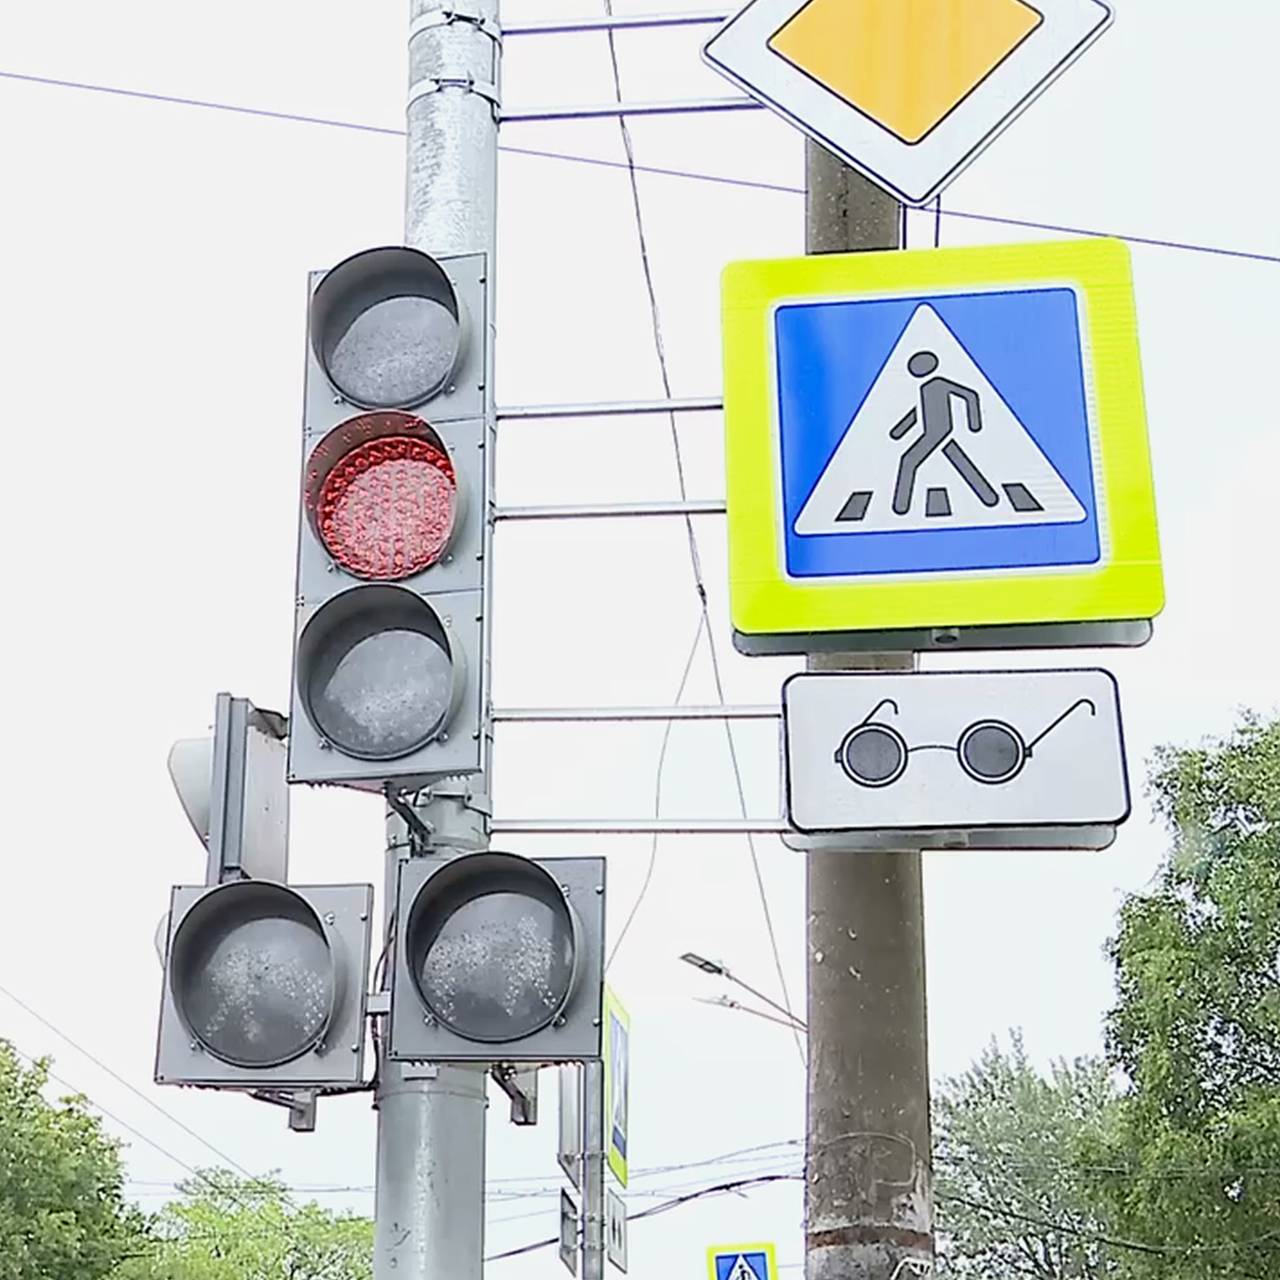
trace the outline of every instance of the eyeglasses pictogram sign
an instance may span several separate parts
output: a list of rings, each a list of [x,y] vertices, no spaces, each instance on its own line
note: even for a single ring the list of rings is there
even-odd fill
[[[1109,673],[1097,669],[932,673],[808,673],[790,677],[783,689],[785,771],[787,819],[799,833],[867,833],[876,838],[866,847],[881,846],[883,833],[938,831],[968,835],[956,843],[966,847],[1040,847],[1100,847],[1111,841],[1115,826],[1127,819],[1130,803],[1117,684]],[[1000,832],[999,840],[987,841],[984,832]]]
[[[938,751],[954,753],[959,767],[974,781],[989,785],[1012,783],[1030,759],[1036,746],[1078,709],[1085,709],[1095,717],[1098,709],[1090,698],[1079,698],[1029,741],[1018,728],[1002,719],[978,719],[965,726],[953,743],[908,742],[896,727],[878,718],[887,707],[898,715],[897,701],[892,698],[883,698],[863,721],[848,732],[834,756],[852,782],[865,787],[885,787],[897,782],[906,772],[912,753]]]

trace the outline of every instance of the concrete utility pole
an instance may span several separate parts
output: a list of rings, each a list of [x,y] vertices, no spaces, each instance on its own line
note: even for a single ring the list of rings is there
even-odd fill
[[[498,86],[500,82],[499,0],[410,0],[405,243],[435,256],[482,252],[488,254],[489,315],[469,318],[490,333],[485,412],[491,426],[494,415],[492,350],[496,215]],[[378,1064],[374,1280],[480,1280],[483,1274],[486,1068],[393,1062],[382,1056]],[[485,848],[488,842],[487,768],[485,774],[435,785],[415,808],[432,833],[430,856],[448,857]],[[388,931],[394,918],[398,864],[407,854],[407,827],[389,814],[386,882]],[[490,537],[486,534],[486,584],[490,582]],[[485,609],[485,651],[487,667],[489,611]]]
[[[931,1168],[922,874],[920,851],[880,852],[810,851],[807,862],[808,960],[808,1098],[806,1144],[806,1280],[899,1280],[933,1258]],[[894,198],[811,141],[806,143],[806,252],[818,253],[901,249],[903,208]],[[914,654],[811,655],[809,670],[913,670]]]

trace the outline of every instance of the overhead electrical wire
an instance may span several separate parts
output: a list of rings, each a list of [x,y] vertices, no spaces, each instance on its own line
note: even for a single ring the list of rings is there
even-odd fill
[[[162,1116],[198,1142],[225,1164],[253,1181],[257,1176],[194,1129],[131,1083],[91,1051],[77,1042],[12,991],[0,984],[0,993],[39,1023]]]
[[[640,262],[649,308],[653,342],[664,396],[671,401],[673,392],[641,200],[633,141],[626,115],[618,115],[618,126],[626,160]],[[718,701],[723,706],[726,701],[718,649],[709,613],[709,603],[692,516],[683,515],[692,573]],[[746,836],[754,876],[758,889],[766,931],[787,1013],[794,1015],[754,835]],[[731,724],[725,719],[723,725],[742,818],[749,817],[745,788]],[[688,492],[677,415],[671,411],[668,416],[678,489],[682,501],[688,502]],[[615,98],[620,105],[624,100],[616,34],[611,28],[606,33]],[[802,1064],[806,1062],[804,1043],[798,1031],[792,1031]],[[603,0],[604,10],[609,17],[614,15],[613,0]]]
[[[627,1222],[633,1222],[665,1213],[697,1200],[713,1195],[728,1194],[739,1194],[749,1189],[772,1183],[799,1181],[802,1176],[797,1173],[768,1174],[702,1188],[680,1196],[674,1197],[658,1205],[636,1212],[627,1214]],[[486,1263],[512,1258],[556,1245],[560,1239],[558,1235],[492,1254],[483,1258]]]
[[[163,104],[187,107],[397,138],[406,136],[403,129],[225,102],[144,91],[103,84],[0,69],[0,79]],[[1280,255],[1115,231],[948,209],[941,211],[945,217],[1090,237],[1108,237],[1160,248],[1268,263],[1280,263]],[[803,187],[674,168],[638,164],[632,167],[638,172],[792,195],[803,195]],[[609,168],[629,168],[625,162],[562,152],[502,145],[502,152]]]
[[[48,1077],[70,1091],[73,1096],[82,1099],[114,1124],[146,1144],[217,1193],[225,1195],[241,1208],[246,1210],[251,1207],[241,1198],[238,1189],[221,1185],[206,1172],[195,1167],[143,1132],[125,1121],[61,1075],[46,1067]],[[9,1043],[15,1054],[32,1067],[39,1066],[39,1060],[25,1052],[10,1040]],[[257,1183],[261,1180],[250,1175],[248,1179],[249,1183]]]
[[[660,836],[656,831],[652,837],[648,864],[638,893],[605,962],[605,973],[609,970],[631,927],[647,894],[655,872]],[[661,817],[661,797],[666,761],[674,725],[674,721],[668,720],[664,727],[655,774],[654,819]],[[673,705],[680,706],[691,674],[701,640],[707,626],[705,612],[700,618],[676,692]]]

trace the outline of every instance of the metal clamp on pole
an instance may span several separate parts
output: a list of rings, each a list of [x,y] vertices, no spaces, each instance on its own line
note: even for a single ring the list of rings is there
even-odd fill
[[[476,94],[487,100],[497,116],[501,114],[501,94],[497,85],[490,81],[480,81],[468,76],[426,78],[413,83],[409,89],[406,104],[406,111],[421,99],[446,89],[454,88]]]
[[[502,32],[497,22],[476,9],[460,4],[450,4],[423,14],[413,21],[410,27],[408,39],[410,44],[419,35],[425,31],[459,22],[468,24],[500,45],[502,40]]]

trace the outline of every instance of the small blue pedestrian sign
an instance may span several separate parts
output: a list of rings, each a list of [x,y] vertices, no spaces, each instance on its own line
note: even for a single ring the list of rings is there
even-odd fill
[[[708,1257],[709,1280],[777,1280],[777,1275],[774,1246],[770,1244],[753,1244],[738,1246],[719,1246],[709,1250]]]
[[[1066,286],[839,301],[810,301],[777,307],[774,322],[786,569],[793,578],[923,574],[1091,565],[1101,557],[1095,447],[1092,437],[1077,292]]]

